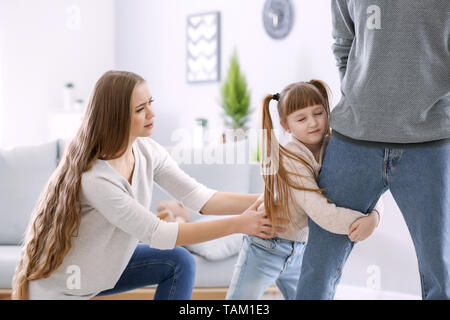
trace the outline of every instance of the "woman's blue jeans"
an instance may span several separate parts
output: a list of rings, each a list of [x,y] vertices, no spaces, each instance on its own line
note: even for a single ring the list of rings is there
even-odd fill
[[[325,194],[338,206],[346,207],[363,212],[370,212],[382,194],[389,189],[403,215],[413,241],[418,259],[423,299],[450,299],[450,139],[416,144],[392,144],[359,142],[334,132],[327,148],[319,178],[319,186],[326,189]],[[297,299],[333,299],[344,265],[354,245],[346,235],[333,234],[321,228],[309,219],[309,238],[305,251],[297,291]]]
[[[123,292],[152,285],[157,285],[154,300],[190,300],[194,284],[196,265],[193,257],[184,247],[179,247],[169,250],[161,250],[152,248],[145,244],[138,244],[128,264],[114,288],[100,292],[97,296],[109,295]]]

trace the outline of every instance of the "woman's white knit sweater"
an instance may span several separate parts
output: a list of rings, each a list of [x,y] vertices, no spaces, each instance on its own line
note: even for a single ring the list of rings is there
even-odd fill
[[[158,249],[174,249],[178,234],[178,224],[162,221],[149,211],[152,198],[153,182],[157,183],[187,207],[198,212],[216,191],[202,185],[182,171],[164,148],[151,138],[138,138],[133,145],[135,164],[131,184],[106,161],[98,159],[92,169],[82,175],[80,199],[81,203],[81,224],[77,235],[72,238],[72,245],[62,264],[47,278],[29,282],[29,299],[88,299],[107,289],[113,288],[127,265],[139,241]]]

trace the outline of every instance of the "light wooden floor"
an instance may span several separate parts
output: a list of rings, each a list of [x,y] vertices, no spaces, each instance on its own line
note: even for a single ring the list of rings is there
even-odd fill
[[[10,298],[11,290],[7,289],[0,289],[0,300],[9,300]]]
[[[155,292],[155,288],[144,288],[122,293],[121,294],[111,295],[93,298],[93,300],[152,300],[154,296]],[[192,296],[192,300],[225,300],[226,294],[228,288],[195,288]],[[278,299],[279,295],[279,291],[277,287],[271,286],[265,293],[263,299]],[[7,289],[0,289],[0,300],[9,300],[10,298],[11,290]]]

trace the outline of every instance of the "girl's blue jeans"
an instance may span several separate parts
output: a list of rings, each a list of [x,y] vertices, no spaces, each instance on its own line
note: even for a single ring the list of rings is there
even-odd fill
[[[196,266],[193,256],[184,247],[179,247],[169,250],[161,250],[152,248],[145,244],[140,243],[137,246],[128,264],[114,288],[100,292],[97,296],[109,295],[123,292],[152,285],[157,285],[154,300],[187,300],[191,298],[194,282]]]
[[[319,178],[319,186],[325,189],[325,194],[338,206],[346,207],[363,212],[370,212],[382,194],[389,189],[402,213],[409,230],[417,254],[423,299],[450,299],[450,139],[414,144],[391,144],[357,141],[334,132],[327,148]],[[309,219],[309,239],[306,247],[297,290],[297,299],[333,299],[345,263],[354,245],[346,235],[333,234],[321,228]]]
[[[277,238],[265,239],[254,236],[245,235],[228,292],[226,298],[230,300],[254,300],[259,299],[270,285],[276,284],[280,290],[285,299],[295,299],[298,280],[301,266],[304,247],[304,242],[298,242]]]

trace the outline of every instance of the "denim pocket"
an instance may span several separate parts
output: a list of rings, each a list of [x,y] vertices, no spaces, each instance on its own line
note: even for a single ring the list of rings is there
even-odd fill
[[[249,235],[250,245],[254,245],[261,248],[268,250],[272,250],[276,248],[277,244],[275,239],[265,239],[255,236],[250,236]]]

